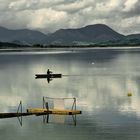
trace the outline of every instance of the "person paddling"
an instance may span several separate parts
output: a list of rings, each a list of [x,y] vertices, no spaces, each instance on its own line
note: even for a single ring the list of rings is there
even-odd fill
[[[48,68],[47,73],[47,75],[53,74],[52,73]]]

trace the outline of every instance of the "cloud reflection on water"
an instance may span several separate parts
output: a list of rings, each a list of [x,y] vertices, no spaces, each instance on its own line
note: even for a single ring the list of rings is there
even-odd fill
[[[69,54],[52,54],[34,55],[30,54],[23,56],[17,55],[8,56],[14,59],[10,60],[5,57],[1,56],[4,60],[0,62],[5,65],[0,71],[0,84],[1,94],[0,92],[1,111],[5,111],[8,106],[16,106],[19,100],[23,100],[25,107],[30,106],[42,106],[42,96],[55,97],[76,97],[78,101],[78,107],[88,111],[101,110],[107,109],[114,110],[123,114],[129,112],[136,112],[137,116],[140,117],[140,105],[139,101],[140,97],[139,90],[140,92],[138,80],[140,73],[140,66],[138,65],[139,55],[131,53],[127,54],[122,54],[118,55],[112,59],[101,61],[107,56],[102,56],[102,58],[99,62],[98,57],[94,57],[94,53],[90,53],[81,57],[79,52],[72,54],[72,58]],[[67,77],[63,76],[62,79],[55,79],[48,85],[46,80],[35,80],[35,73],[45,73],[48,68],[52,70],[56,73],[60,73],[68,75]],[[133,97],[128,97],[126,93],[130,91],[133,93]],[[93,62],[93,56],[94,58],[94,65],[90,62]]]

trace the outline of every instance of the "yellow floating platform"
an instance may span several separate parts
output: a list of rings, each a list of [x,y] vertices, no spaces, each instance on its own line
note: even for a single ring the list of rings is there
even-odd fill
[[[31,113],[36,115],[43,114],[52,114],[56,115],[54,114],[59,115],[75,115],[80,114],[83,112],[79,110],[63,110],[55,109],[51,109],[47,110],[49,109],[37,108],[29,108],[31,109],[27,109],[27,113]]]
[[[128,97],[132,96],[132,94],[133,93],[129,92],[127,94]]]

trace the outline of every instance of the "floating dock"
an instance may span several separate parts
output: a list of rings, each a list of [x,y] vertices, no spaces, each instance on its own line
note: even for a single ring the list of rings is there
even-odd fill
[[[35,115],[32,113],[0,113],[0,119],[4,118],[8,118],[19,117],[24,116]]]
[[[0,113],[0,119],[9,118],[17,117],[21,126],[22,126],[22,116],[28,116],[32,115],[41,116],[42,114],[43,118],[43,122],[45,123],[49,123],[49,115],[71,115],[73,119],[74,125],[76,125],[76,115],[81,114],[82,114],[82,111],[76,109],[76,98],[55,98],[43,97],[43,108],[29,108],[25,111],[27,112],[22,112],[22,104],[21,100],[20,103],[18,107],[17,112],[11,113],[13,112],[9,113]],[[62,108],[58,109],[58,107],[62,106],[60,105],[64,105],[64,100],[72,100],[72,105],[70,109],[66,108],[67,109]],[[54,101],[55,103],[55,105],[59,105],[55,108],[49,108],[51,104],[51,101],[48,100],[53,100],[52,104]],[[52,106],[54,107],[56,107],[54,106]],[[47,102],[48,101],[50,102]]]
[[[49,109],[35,108],[30,108],[32,109],[27,109],[27,113],[31,113],[36,115],[43,114],[47,114],[62,115],[73,115],[82,114],[82,111],[78,110],[63,110],[55,109],[51,109],[47,110]]]

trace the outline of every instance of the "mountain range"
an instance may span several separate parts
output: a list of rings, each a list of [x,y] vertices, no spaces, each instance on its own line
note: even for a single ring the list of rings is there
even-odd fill
[[[47,35],[44,34],[38,31],[26,29],[16,30],[12,30],[2,27],[0,27],[0,41],[3,42],[17,43],[18,45],[18,43],[23,44],[32,44],[39,43],[43,43],[43,40],[45,40],[47,36]]]
[[[109,41],[114,42],[125,40],[140,40],[140,34],[134,34],[128,35],[126,36],[115,31],[106,25],[102,24],[96,24],[94,25],[89,25],[81,28],[69,29],[61,29],[56,31],[56,32],[49,34],[45,34],[41,32],[33,30],[25,29],[17,30],[13,30],[2,27],[0,27],[0,42],[4,42],[27,45],[39,44],[52,45],[50,44],[57,45],[75,45],[88,44],[92,44],[102,42],[107,42]]]

